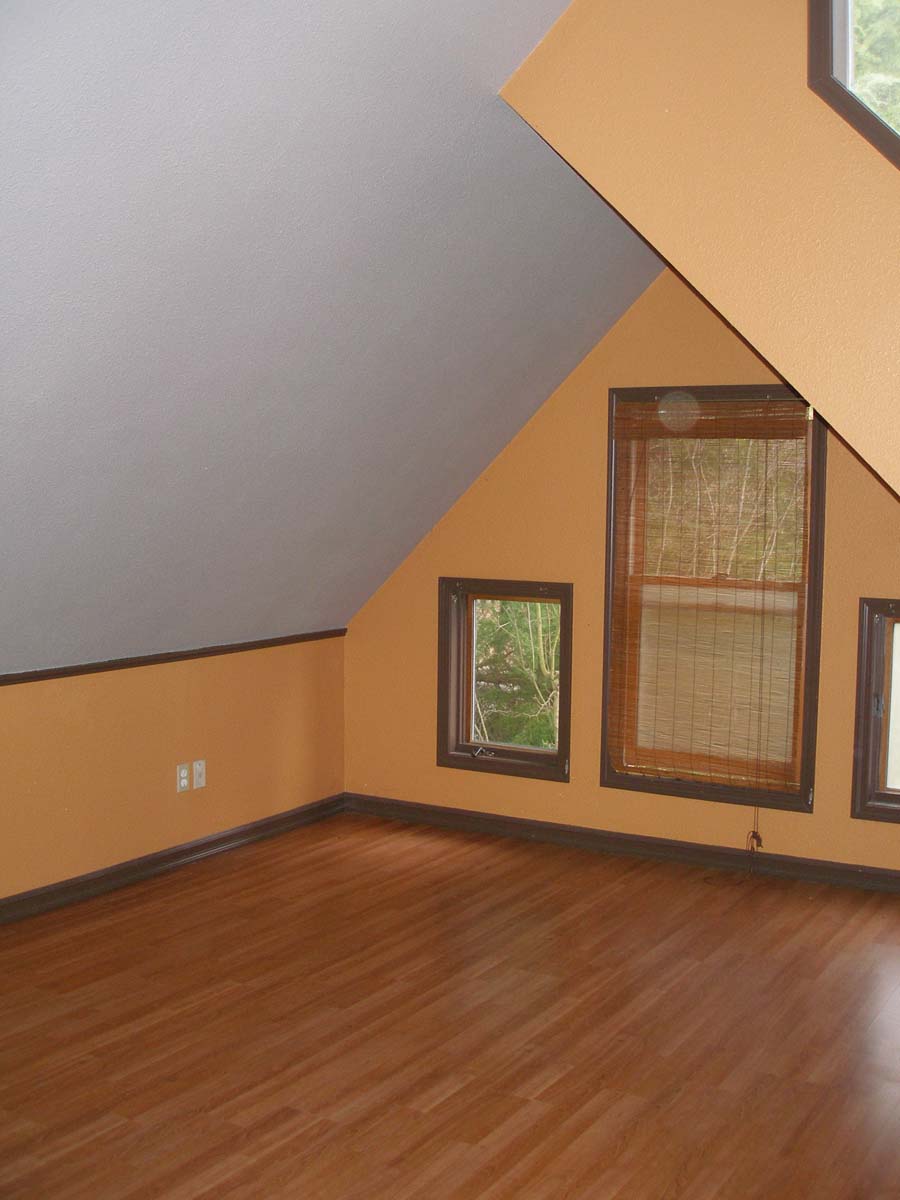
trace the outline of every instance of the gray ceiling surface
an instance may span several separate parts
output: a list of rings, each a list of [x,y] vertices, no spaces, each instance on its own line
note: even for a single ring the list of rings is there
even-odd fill
[[[290,634],[343,626],[659,271],[657,257],[497,98],[498,89],[562,11],[563,0],[5,0],[0,6],[0,373],[0,673]]]

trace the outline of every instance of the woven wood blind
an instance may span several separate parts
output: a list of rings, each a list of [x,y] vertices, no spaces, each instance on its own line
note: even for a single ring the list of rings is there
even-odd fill
[[[808,593],[812,427],[805,402],[793,399],[698,399],[686,392],[672,392],[657,400],[617,400],[614,411],[613,558],[607,737],[611,766],[621,773],[796,793],[800,788],[805,634]]]

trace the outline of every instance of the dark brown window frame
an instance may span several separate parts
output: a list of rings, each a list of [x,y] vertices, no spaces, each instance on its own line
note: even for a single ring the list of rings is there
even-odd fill
[[[858,819],[894,822],[900,822],[900,792],[883,790],[880,785],[883,756],[886,751],[886,743],[883,736],[885,715],[889,710],[890,699],[886,695],[885,667],[889,618],[900,622],[900,599],[864,598],[860,598],[857,683],[851,816]]]
[[[573,588],[571,584],[531,581],[441,577],[439,581],[438,614],[438,698],[437,765],[485,773],[502,774],[568,783],[571,721],[572,613]],[[532,750],[521,747],[473,742],[467,737],[470,639],[470,601],[472,597],[558,602],[560,606],[560,694],[557,746],[555,751]]]
[[[674,387],[609,389],[603,691],[603,706],[601,740],[601,786],[719,802],[801,812],[813,812],[819,672],[825,512],[825,489],[827,433],[825,423],[816,415],[813,422],[808,553],[808,585],[803,685],[804,704],[800,743],[801,769],[799,793],[795,794],[760,788],[737,788],[715,783],[618,772],[610,763],[609,728],[613,612],[615,568],[615,497],[616,441],[613,435],[616,399],[659,401],[669,392],[687,392],[699,399],[802,399],[792,388],[746,385],[708,386],[681,385]]]
[[[900,168],[900,136],[867,105],[845,86],[834,74],[834,0],[809,0],[808,15],[808,86],[890,161]]]

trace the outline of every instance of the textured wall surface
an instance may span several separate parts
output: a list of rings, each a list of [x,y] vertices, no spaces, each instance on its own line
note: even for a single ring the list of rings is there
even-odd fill
[[[806,86],[807,0],[767,0],[711,6],[694,0],[652,0],[639,4],[577,0],[504,88],[503,96],[808,400],[896,491],[900,484],[900,172]]]
[[[642,296],[354,619],[346,640],[346,788],[413,801],[718,845],[744,847],[754,811],[743,806],[599,787],[600,759],[608,397],[609,387],[762,383],[774,376],[735,334],[670,272],[664,275]],[[571,780],[568,785],[436,767],[437,580],[439,575],[569,581],[574,582]],[[900,500],[833,435],[828,446],[825,568],[816,783],[813,815],[762,810],[759,819],[766,851],[900,869],[900,827],[850,819],[858,602],[859,595],[896,595],[900,582]],[[485,529],[502,530],[503,537],[485,538]]]
[[[390,0],[322,2],[218,0],[7,0],[0,12],[0,257],[2,268],[0,495],[0,673],[341,626],[659,270],[656,258],[497,96],[498,87],[561,12],[561,0],[460,0],[449,6]]]
[[[329,639],[276,648],[0,688],[0,897],[59,881],[241,825],[342,791],[343,751],[343,639]],[[207,787],[176,793],[176,765],[200,758],[207,761]]]

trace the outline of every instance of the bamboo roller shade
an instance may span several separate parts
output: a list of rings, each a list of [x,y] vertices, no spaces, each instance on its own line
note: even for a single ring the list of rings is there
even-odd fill
[[[612,421],[615,442],[611,654],[608,722],[611,764],[618,772],[796,792],[799,788],[808,567],[812,426],[803,400],[701,400],[683,391],[655,400],[618,400]]]

